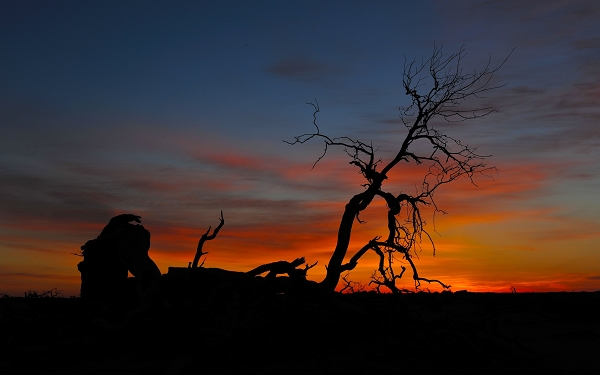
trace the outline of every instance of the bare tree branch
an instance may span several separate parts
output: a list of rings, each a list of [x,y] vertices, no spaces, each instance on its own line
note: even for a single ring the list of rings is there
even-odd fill
[[[203,252],[202,249],[205,242],[209,240],[213,240],[217,235],[220,230],[224,224],[223,212],[221,211],[220,221],[219,225],[215,229],[212,235],[209,235],[211,229],[210,225],[208,229],[201,237],[198,244],[196,253],[194,259],[192,263],[191,268],[197,268],[200,257],[204,255],[208,254],[208,252]],[[204,261],[200,266],[202,267]]]

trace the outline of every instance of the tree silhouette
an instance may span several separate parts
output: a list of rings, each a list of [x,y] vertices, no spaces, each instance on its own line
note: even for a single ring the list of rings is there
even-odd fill
[[[313,121],[315,131],[297,136],[290,144],[302,144],[315,139],[324,141],[324,150],[315,165],[325,156],[330,147],[342,147],[351,159],[350,163],[358,169],[366,181],[363,191],[353,196],[346,205],[339,226],[336,246],[327,266],[327,275],[319,284],[327,290],[333,290],[337,285],[343,272],[354,269],[363,255],[371,249],[380,259],[372,281],[377,287],[384,286],[395,292],[400,292],[395,282],[404,275],[406,268],[402,264],[398,270],[397,262],[405,261],[409,266],[417,289],[422,281],[438,283],[444,288],[451,288],[439,280],[429,279],[419,275],[413,259],[424,237],[431,242],[435,255],[435,245],[425,226],[426,222],[422,215],[423,206],[431,206],[435,212],[441,212],[434,199],[435,192],[441,186],[464,176],[473,182],[473,176],[496,169],[486,165],[485,160],[488,156],[478,154],[475,149],[435,128],[433,120],[441,118],[449,123],[478,119],[496,111],[492,106],[470,108],[463,106],[464,100],[478,98],[486,92],[501,87],[492,85],[492,78],[508,58],[495,68],[491,68],[491,57],[482,71],[464,72],[461,63],[466,55],[464,45],[456,53],[444,54],[441,47],[434,46],[431,57],[420,63],[404,60],[403,87],[411,102],[409,106],[400,108],[400,117],[406,133],[391,160],[385,161],[377,156],[374,145],[346,136],[332,138],[322,133],[317,123],[317,115],[321,109],[316,101],[308,103],[314,108]],[[376,197],[382,198],[388,206],[386,233],[372,239],[344,263],[349,247],[354,221],[360,221],[359,214],[367,208]],[[413,194],[390,191],[383,186],[393,168],[399,168],[401,162],[427,165],[428,169],[417,192]],[[428,151],[424,152],[418,144],[426,144]]]

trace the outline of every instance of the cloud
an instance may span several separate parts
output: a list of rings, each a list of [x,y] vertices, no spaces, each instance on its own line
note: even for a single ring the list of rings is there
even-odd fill
[[[591,49],[596,51],[600,50],[600,37],[593,37],[589,38],[584,38],[576,40],[572,43],[574,49],[583,50]]]
[[[24,291],[29,290],[34,290],[40,292],[56,288],[65,296],[74,295],[79,295],[80,281],[80,277],[77,273],[68,274],[64,272],[45,272],[39,267],[35,267],[35,272],[21,271],[23,272],[15,272],[12,268],[0,266],[0,293],[6,293],[13,296],[22,296]]]
[[[474,24],[482,31],[480,35],[493,35],[494,30],[502,33],[498,37],[510,42],[514,45],[526,46],[530,48],[544,46],[562,47],[565,40],[594,28],[600,8],[595,0],[583,0],[566,2],[559,0],[538,0],[523,2],[510,2],[494,0],[490,1],[476,0],[464,0],[450,4],[440,0],[437,7],[447,27],[454,27],[453,36],[463,36],[463,40],[471,40],[477,37],[472,35],[466,36],[462,34],[474,29]]]
[[[524,154],[536,153],[550,151],[557,153],[589,150],[598,146],[600,142],[600,128],[596,125],[600,119],[600,111],[597,105],[600,94],[600,75],[585,84],[574,84],[570,86],[530,96],[513,91],[508,93],[513,98],[504,98],[501,102],[504,112],[511,113],[516,122],[507,126],[512,130],[513,143],[507,140],[506,144],[514,150]],[[575,155],[571,154],[571,161]]]
[[[42,220],[50,222],[55,221],[75,221],[80,220],[85,221],[97,219],[110,214],[112,210],[109,203],[118,201],[117,194],[102,189],[79,179],[71,180],[72,175],[49,175],[39,174],[35,175],[30,173],[3,169],[0,173],[0,220],[8,224],[18,222],[37,221]]]
[[[5,282],[10,281],[11,283],[17,280],[22,280],[39,279],[63,282],[66,281],[72,281],[77,280],[78,282],[79,276],[73,276],[53,273],[33,272],[11,272],[5,269],[2,273],[2,277],[0,277],[0,281]]]
[[[285,59],[277,62],[268,67],[267,71],[272,74],[282,77],[296,80],[313,81],[319,80],[340,72],[341,70],[329,64],[305,58],[297,58],[293,59]]]

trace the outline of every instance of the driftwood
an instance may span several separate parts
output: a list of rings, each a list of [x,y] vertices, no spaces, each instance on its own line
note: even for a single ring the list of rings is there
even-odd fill
[[[207,253],[202,250],[206,241],[215,239],[224,224],[223,214],[221,211],[220,222],[211,235],[211,226],[200,238],[193,261],[186,267],[170,267],[164,278],[156,265],[148,255],[150,244],[150,232],[141,225],[140,216],[129,214],[120,215],[112,218],[97,238],[86,242],[81,248],[84,260],[77,265],[82,278],[81,297],[87,299],[109,301],[122,301],[135,297],[139,300],[151,300],[163,291],[186,294],[190,297],[196,295],[215,295],[226,290],[234,290],[238,293],[253,293],[258,291],[269,293],[303,293],[314,288],[316,283],[306,280],[307,271],[317,264],[305,264],[305,258],[298,258],[290,262],[282,260],[261,265],[247,272],[232,271],[216,268],[204,268],[204,261],[198,264],[201,257]],[[128,272],[134,276],[135,287],[131,287]]]
[[[199,240],[196,252],[193,261],[189,264],[187,269],[178,267],[169,267],[168,276],[173,280],[177,280],[181,282],[184,280],[191,282],[195,287],[204,289],[217,287],[226,283],[244,283],[251,284],[256,281],[259,284],[264,284],[261,279],[268,281],[266,285],[271,289],[279,293],[283,293],[301,289],[304,284],[310,284],[306,279],[307,271],[317,264],[307,265],[303,268],[297,268],[306,263],[304,258],[298,258],[291,262],[285,261],[280,261],[264,264],[244,273],[214,268],[203,268],[204,262],[198,264],[201,257],[209,253],[203,251],[203,247],[206,241],[214,240],[225,223],[222,210],[220,216],[220,223],[210,235],[211,225]],[[279,275],[287,275],[287,277],[276,277]],[[259,275],[267,273],[264,278]]]
[[[278,261],[262,265],[246,272],[233,271],[217,268],[210,268],[200,267],[196,268],[184,267],[169,267],[165,282],[169,285],[169,289],[174,290],[193,296],[219,293],[226,289],[241,291],[253,293],[259,290],[268,293],[287,293],[298,294],[314,287],[316,283],[306,279],[306,274],[308,270],[316,265],[316,263],[300,268],[305,262],[304,258],[298,258],[291,262],[285,261]],[[260,276],[266,273],[266,277]]]
[[[283,261],[279,261],[266,264],[257,267],[245,273],[248,276],[257,276],[268,272],[266,278],[272,278],[282,274],[287,274],[291,279],[306,280],[307,271],[315,266],[317,263],[310,265],[306,265],[304,269],[298,269],[299,265],[305,264],[305,259],[302,257],[291,262]]]

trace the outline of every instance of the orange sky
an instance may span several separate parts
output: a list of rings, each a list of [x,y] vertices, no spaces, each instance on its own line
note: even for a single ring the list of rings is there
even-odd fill
[[[514,167],[498,165],[499,172],[491,179],[481,176],[476,179],[477,187],[464,180],[445,186],[435,199],[447,215],[437,214],[434,232],[431,212],[426,211],[428,226],[438,250],[434,258],[430,244],[425,243],[416,263],[422,276],[439,279],[458,290],[508,292],[513,285],[520,291],[600,290],[596,266],[600,261],[600,254],[572,250],[578,248],[593,248],[598,239],[594,221],[583,218],[564,220],[565,213],[557,209],[540,206],[532,199],[546,183],[548,177],[534,164]],[[297,163],[272,162],[270,158],[244,158],[233,153],[226,158],[215,160],[236,172],[220,180],[217,188],[208,181],[202,189],[230,192],[234,198],[215,203],[212,210],[202,210],[202,216],[193,222],[184,222],[173,217],[161,218],[157,211],[149,212],[133,209],[111,213],[131,212],[142,216],[142,222],[152,235],[151,256],[165,274],[169,266],[186,266],[193,258],[199,236],[210,226],[218,225],[218,208],[223,208],[226,223],[216,239],[207,243],[204,250],[209,252],[205,266],[245,271],[264,263],[304,256],[309,263],[319,262],[318,266],[310,271],[309,278],[318,281],[325,275],[324,267],[335,245],[337,226],[347,200],[362,189],[359,185],[360,177],[339,155],[325,160],[311,171],[309,161]],[[31,221],[11,227],[12,235],[3,236],[5,256],[0,278],[3,292],[16,294],[28,289],[44,290],[56,287],[68,295],[77,295],[80,277],[75,267],[81,258],[68,254],[98,234],[110,217],[103,221],[91,222],[72,221],[38,222]],[[254,181],[236,181],[242,173],[265,173],[299,185],[293,192],[312,194],[323,183],[324,188],[336,192],[335,198],[323,200],[278,201],[257,211],[252,207],[265,202],[250,201],[237,193],[257,188]],[[383,201],[375,201],[361,216],[366,224],[355,224],[351,246],[350,255],[376,235],[385,235],[387,209]],[[351,280],[367,284],[378,259],[372,254],[367,254],[350,275]],[[422,175],[414,168],[407,168],[404,174],[400,168],[385,184],[391,189]],[[171,181],[164,185],[146,184],[145,188],[168,192],[186,190]],[[402,287],[413,288],[413,283],[408,273]],[[440,290],[437,286],[422,285],[431,290]],[[330,192],[320,191],[328,197]]]

